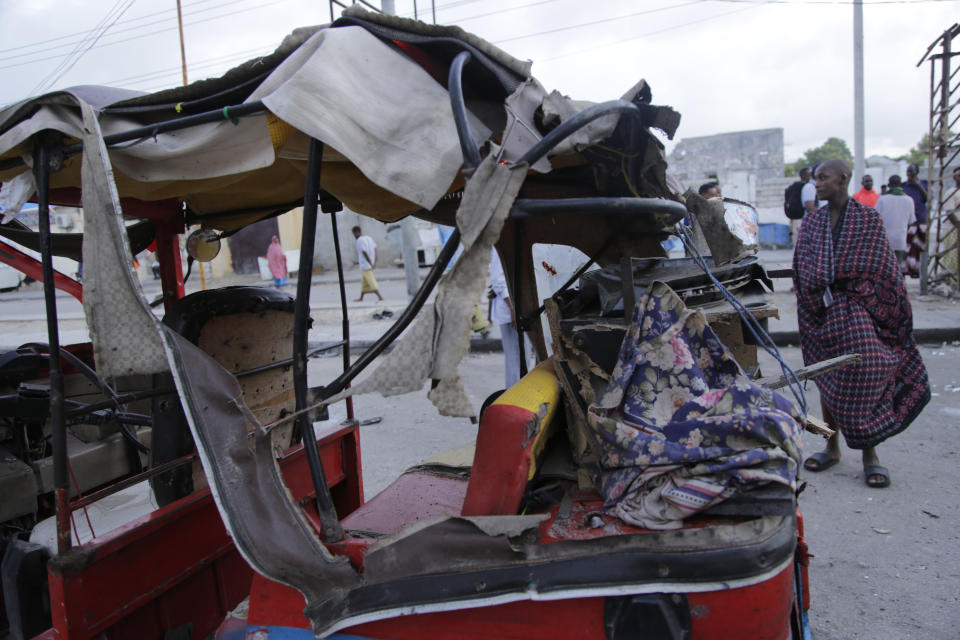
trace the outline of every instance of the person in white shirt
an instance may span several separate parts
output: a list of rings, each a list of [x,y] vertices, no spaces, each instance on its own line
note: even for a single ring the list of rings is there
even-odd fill
[[[505,389],[512,387],[520,378],[520,363],[521,354],[519,342],[519,335],[514,324],[514,311],[501,262],[495,248],[491,246],[489,263],[490,297],[491,302],[490,313],[490,321],[499,325],[505,364]]]
[[[912,198],[905,193],[901,186],[902,182],[900,176],[892,175],[888,181],[888,190],[877,200],[876,209],[880,214],[889,243],[895,254],[902,270],[905,265],[907,250],[907,233],[909,225],[915,221],[914,203]]]
[[[362,235],[360,226],[354,226],[352,229],[353,234],[356,239],[359,267],[361,271],[361,291],[360,298],[353,301],[360,302],[367,293],[375,293],[381,302],[383,298],[379,291],[377,282],[373,272],[376,266],[378,256],[376,244],[370,236]]]
[[[813,171],[805,174],[806,168],[801,171],[800,177],[803,181],[806,174],[807,178],[801,192],[801,200],[805,209],[805,215],[815,212],[821,206],[817,199],[816,194],[815,180],[811,178],[815,175],[815,170],[818,165],[814,165]]]

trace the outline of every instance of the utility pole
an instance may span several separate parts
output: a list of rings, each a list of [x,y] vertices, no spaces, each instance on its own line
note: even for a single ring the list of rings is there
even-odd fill
[[[420,287],[419,262],[417,255],[417,247],[419,243],[419,238],[413,217],[408,215],[400,221],[401,239],[401,249],[407,286],[408,298],[412,298]],[[395,15],[395,5],[394,0],[381,0],[381,9],[384,14]]]
[[[182,65],[182,75],[183,85],[186,86],[188,82],[187,68],[185,54],[185,44],[184,37],[182,15],[181,0],[176,1],[177,11],[180,47]]]
[[[853,24],[854,32],[854,135],[854,189],[858,188],[865,171],[865,136],[864,113],[864,77],[863,54],[863,9],[862,0],[854,0],[853,4],[854,16]]]
[[[182,16],[181,0],[176,0],[179,38],[182,67],[182,78],[184,87],[188,84],[187,64],[185,54],[185,43]],[[201,290],[206,290],[205,266],[203,262],[198,261],[198,265],[201,284]]]

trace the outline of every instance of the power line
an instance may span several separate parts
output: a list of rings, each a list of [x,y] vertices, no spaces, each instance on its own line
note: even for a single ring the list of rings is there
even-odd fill
[[[699,0],[691,0],[691,1],[660,8],[641,11],[630,14],[597,20],[515,37],[499,41],[499,43],[558,32],[620,20],[642,15],[649,14],[686,6],[694,3]],[[140,75],[132,76],[119,80],[118,82],[129,82],[148,81],[165,76],[165,71],[157,71]],[[518,7],[513,7],[503,10],[467,17],[462,20],[476,19],[491,15],[548,3],[556,0],[541,0]],[[165,29],[157,30],[147,34],[141,34],[134,37],[117,40],[102,44],[99,48],[136,40],[146,36],[174,30],[174,26]],[[196,20],[188,24],[193,25],[223,18],[237,13],[236,9],[229,14],[222,14],[201,20]],[[462,1],[448,3],[439,7],[444,9],[471,4],[477,0],[460,0]],[[191,65],[195,67],[199,64],[204,69],[217,63],[209,60]],[[0,70],[38,61],[37,60],[11,65],[0,66]],[[201,11],[208,11],[224,6],[222,3]],[[255,7],[249,7],[241,11],[248,11],[265,6],[259,5]],[[236,59],[245,54],[233,54],[228,59]],[[278,4],[288,0],[278,0],[269,4]],[[155,13],[148,15],[153,16],[159,14]],[[201,2],[196,2],[193,6]]]
[[[691,5],[699,2],[702,0],[689,0],[689,1],[669,6],[646,10],[624,15],[611,17],[593,21],[580,23],[573,25],[546,30],[538,32],[499,40],[493,43],[498,45],[504,43],[528,38],[586,27],[634,17],[673,9]]]
[[[97,23],[94,28],[87,32],[82,39],[74,43],[73,47],[66,57],[62,57],[60,63],[36,86],[39,86],[65,66],[72,57],[77,54],[82,46],[96,37],[96,33],[103,28],[107,21],[113,13],[119,9],[122,0],[118,0]]]
[[[267,4],[262,3],[238,10],[235,2],[225,2],[193,11],[189,15],[193,16],[227,6],[231,7],[231,12],[188,22],[187,27],[235,15],[241,12],[250,11],[285,2],[290,0],[277,0]],[[116,24],[129,24],[161,15],[168,15],[172,17],[112,31],[110,35],[115,36],[124,32],[139,31],[147,27],[172,22],[173,9],[151,13],[119,22]],[[101,48],[124,43],[175,30],[175,25],[139,34],[130,37],[110,40],[92,48]],[[192,68],[208,68],[219,63],[246,57],[247,53],[240,53],[191,64]],[[4,58],[8,60],[65,48],[73,44],[86,41],[86,37],[80,40]],[[118,82],[134,82],[155,79],[166,75],[166,71],[158,71],[124,78]],[[0,70],[14,68],[48,60],[61,58],[60,54],[0,66]],[[472,4],[480,0],[460,0],[437,6],[437,9],[447,9]],[[28,46],[34,46],[86,34],[88,35],[92,32],[80,32],[38,42]],[[198,0],[187,6],[194,7],[216,0]],[[270,48],[250,49],[245,52],[260,52],[266,49],[269,54]],[[541,0],[537,5],[556,0]],[[19,47],[0,51],[20,50]],[[511,8],[504,11],[516,9]]]
[[[238,14],[259,9],[277,4],[281,4],[291,0],[275,0],[274,2],[262,3],[243,9],[234,9],[229,13],[225,13],[193,21],[187,24],[187,26],[192,26],[225,18],[231,17]],[[129,37],[104,43],[92,48],[99,49],[142,39],[148,37],[177,30],[176,24],[170,26],[162,29],[157,29],[148,33],[143,33]],[[6,69],[10,69],[24,66],[45,60],[54,60],[62,57],[58,55],[53,55],[45,58],[41,58],[0,66],[0,70]],[[230,2],[216,7],[211,7],[211,9],[230,5]]]
[[[856,0],[701,0],[705,2],[724,2],[732,4],[778,4],[809,5],[817,4],[820,5],[843,5],[850,6],[855,4]],[[886,5],[914,5],[930,3],[949,2],[958,2],[958,0],[864,0],[861,6]]]
[[[28,52],[20,53],[2,58],[4,61],[27,57],[63,49],[82,41],[87,38],[83,38],[79,40],[68,42],[43,49]],[[116,35],[145,28],[151,26],[167,23],[170,19],[161,19],[146,24],[119,29],[114,29],[110,35]],[[58,58],[60,54],[28,60],[22,64],[28,64]],[[114,42],[105,42],[103,46],[106,46]]]
[[[193,16],[225,7],[230,7],[230,11],[208,18],[196,20],[187,23],[188,26],[232,16],[237,14],[291,1],[289,0],[276,0],[275,2],[265,3],[261,2],[239,10],[236,2],[226,2],[192,12],[187,16]],[[162,33],[173,30],[176,26],[171,26],[139,34],[132,37],[106,41],[102,44],[95,48],[101,48]],[[75,43],[69,42],[60,45],[0,58],[0,61],[6,61],[63,49]],[[138,30],[157,25],[174,22],[172,18],[168,18],[124,29],[115,29],[111,32],[111,36]],[[35,58],[7,65],[0,66],[1,70],[61,58],[61,53],[41,58]],[[167,11],[149,14],[149,17],[171,12]],[[213,0],[201,0],[208,3]],[[84,38],[75,42],[84,42]],[[134,18],[138,20],[143,18]]]
[[[670,31],[744,11],[768,4],[834,4],[851,5],[851,0],[692,0],[691,1],[625,15],[601,19],[513,37],[497,41],[498,44],[586,27],[687,6],[699,1],[725,2],[743,7],[735,10],[648,32],[576,51],[538,59],[542,63],[587,52]],[[63,48],[75,43],[74,50],[57,68],[69,67],[50,83],[62,77],[79,59],[69,59],[87,43],[81,56],[91,49],[115,45],[174,30],[175,25],[131,37],[97,43],[104,35],[106,30],[102,30],[95,37],[96,29],[38,42],[27,46],[35,46],[87,33],[85,37],[80,40],[9,58],[21,57]],[[189,15],[194,16],[229,6],[232,11],[189,22],[188,26],[209,22],[267,6],[279,4],[290,0],[277,0],[268,4],[262,4],[238,10],[235,2],[217,4],[192,11]],[[456,22],[464,22],[554,2],[557,0],[541,0],[521,5],[461,18]],[[169,73],[164,69],[121,79],[116,82],[146,82],[163,77]],[[245,57],[248,53],[238,53],[223,57],[204,60],[190,66],[198,68],[209,68],[226,61]],[[959,0],[865,0],[863,4],[920,4],[934,2],[956,2]],[[120,21],[118,15],[110,25],[136,23],[161,15],[172,14],[174,10],[164,10]],[[172,21],[168,20],[156,20],[147,24],[112,30],[110,35],[115,37],[119,33],[139,30]],[[460,0],[437,6],[439,11],[475,3],[478,0]],[[7,69],[61,57],[57,55],[3,66],[0,69]],[[217,0],[197,0],[188,5],[194,8]]]
[[[457,19],[457,24],[472,20],[491,16],[528,8],[531,7],[555,2],[558,0],[539,0],[539,1],[519,6],[513,6],[503,9],[482,14]]]
[[[0,49],[0,53],[4,53],[10,51],[16,51],[69,38],[80,36],[86,36],[90,34],[92,30],[81,31],[54,37],[49,39],[37,41],[31,43],[5,49]],[[131,18],[117,22],[118,25],[127,24],[144,20],[160,15],[175,12],[175,9],[164,10]],[[186,6],[193,6],[210,2],[216,0],[194,0],[196,1]],[[119,32],[130,30],[128,29],[123,29],[119,30],[114,31]],[[69,46],[72,42],[61,46]],[[43,50],[50,50],[49,48]]]
[[[615,41],[576,51],[538,59],[539,62],[545,62],[575,55],[579,55],[585,53],[598,49],[617,45],[626,42],[642,38],[657,35],[669,31],[687,27],[696,24],[716,19],[730,15],[754,9],[769,3],[772,0],[762,0],[761,2],[739,3],[748,5],[743,8],[730,11],[668,27],[651,31]]]
[[[453,8],[470,4],[474,4],[480,0],[457,0],[441,5],[436,6],[437,10]],[[410,11],[405,14],[397,14],[399,17],[412,18],[414,17],[414,12]]]
[[[238,60],[245,60],[264,56],[274,51],[271,46],[254,48],[193,63],[189,66],[192,72],[217,66],[222,64]],[[103,83],[109,86],[123,86],[133,83],[153,81],[166,76],[177,76],[182,72],[179,65],[145,73],[116,79]]]
[[[135,0],[128,0],[125,6],[120,7],[122,0],[117,0],[117,2],[98,24],[87,39],[88,45],[84,42],[78,44],[72,52],[49,74],[35,86],[31,92],[32,96],[40,93],[50,87],[74,67],[77,62],[83,57],[132,5]]]

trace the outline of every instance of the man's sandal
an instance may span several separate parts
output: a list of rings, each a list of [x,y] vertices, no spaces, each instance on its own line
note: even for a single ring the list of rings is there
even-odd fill
[[[875,488],[887,488],[890,484],[890,475],[887,468],[878,464],[864,465],[864,480],[868,487]],[[871,482],[871,478],[877,477],[875,476],[880,476],[880,481],[875,481]]]
[[[831,456],[824,451],[820,451],[808,457],[804,463],[804,468],[809,471],[814,472],[818,472],[825,471],[839,462],[839,459]]]

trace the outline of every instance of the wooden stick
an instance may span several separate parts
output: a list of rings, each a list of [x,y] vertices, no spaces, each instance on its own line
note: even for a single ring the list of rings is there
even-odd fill
[[[860,354],[847,354],[826,360],[804,367],[797,369],[794,372],[800,381],[814,378],[826,372],[860,361],[861,357]],[[785,373],[780,375],[761,378],[754,381],[758,384],[774,389],[778,389],[786,386],[788,382]]]
[[[794,372],[799,380],[811,379],[828,371],[859,362],[861,358],[861,354],[847,354],[819,362],[812,365],[800,368]],[[833,436],[837,432],[823,421],[813,416],[808,416],[802,425],[808,432],[828,438]],[[758,379],[754,382],[776,390],[787,385],[787,379],[785,375],[781,375]]]
[[[808,416],[802,426],[808,431],[816,435],[819,435],[828,438],[835,435],[836,431],[828,426],[825,422],[813,416]]]

